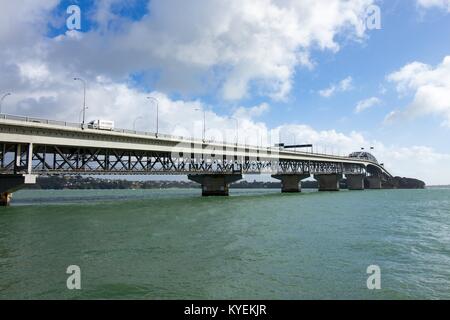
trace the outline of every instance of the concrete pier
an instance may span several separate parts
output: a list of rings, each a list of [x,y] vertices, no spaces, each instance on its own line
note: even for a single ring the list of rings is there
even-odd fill
[[[367,183],[368,189],[382,189],[382,185],[381,178],[378,176],[369,176],[365,178]]]
[[[363,190],[365,189],[364,182],[365,174],[346,174],[348,191],[349,190]]]
[[[196,182],[202,185],[202,196],[229,196],[229,184],[237,181],[242,179],[242,174],[198,174],[196,175],[188,175],[188,179],[192,181]]]
[[[9,206],[11,199],[13,191],[14,192],[26,185],[35,184],[36,182],[36,176],[29,174],[0,174],[0,206]]]
[[[273,178],[281,181],[282,189],[281,188],[282,193],[296,193],[301,192],[301,188],[300,184],[301,180],[305,179],[311,176],[309,175],[311,174],[276,174],[271,176]]]
[[[340,187],[339,183],[342,178],[342,174],[315,174],[314,177],[318,182],[319,186],[319,191],[339,191]]]

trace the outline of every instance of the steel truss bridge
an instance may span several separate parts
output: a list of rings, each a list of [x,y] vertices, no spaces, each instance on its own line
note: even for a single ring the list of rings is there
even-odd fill
[[[203,176],[217,179],[224,176],[239,176],[243,174],[271,174],[279,176],[307,176],[336,175],[377,177],[381,180],[391,177],[390,173],[382,166],[371,160],[305,152],[299,152],[272,147],[261,147],[212,141],[205,141],[188,138],[119,129],[108,131],[85,128],[80,124],[16,116],[0,115],[0,178],[22,175],[82,174],[133,175],[176,175]],[[199,181],[197,177],[191,180]]]
[[[196,154],[194,149],[186,154],[182,152],[158,152],[135,150],[122,150],[103,148],[88,148],[33,144],[32,151],[31,173],[38,174],[109,174],[141,175],[150,174],[170,175],[193,174],[232,174],[239,173],[243,174],[306,173],[312,174],[339,173],[345,174],[365,173],[365,167],[359,164],[307,160],[287,159],[273,159],[267,155],[261,155],[256,157],[244,156],[232,156],[230,160],[227,156],[211,154]],[[0,167],[2,173],[28,173],[29,145],[23,144],[0,143]]]

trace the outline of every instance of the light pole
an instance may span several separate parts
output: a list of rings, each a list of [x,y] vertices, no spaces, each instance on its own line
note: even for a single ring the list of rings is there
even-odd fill
[[[238,145],[239,141],[239,126],[238,119],[233,117],[230,118],[236,121],[236,145]]]
[[[81,121],[83,110],[84,109],[80,110],[78,120],[78,122],[81,122],[82,120]]]
[[[206,140],[206,112],[207,111],[203,110],[203,131],[202,138],[204,144]],[[196,108],[195,111],[201,111],[201,109]]]
[[[159,102],[156,98],[149,96],[148,95],[147,99],[153,101],[156,105],[156,138],[158,138],[159,130]]]
[[[6,93],[1,97],[0,102],[0,115],[2,112],[2,103],[3,101],[6,97],[11,95],[11,93],[7,92],[9,93]]]
[[[144,117],[140,116],[136,118],[133,123],[133,131],[136,131],[136,122],[141,119],[144,119],[142,118]]]
[[[83,115],[82,124],[82,128],[84,128],[85,120],[85,112],[87,108],[86,105],[86,81],[78,77],[75,77],[74,80],[77,81],[81,81],[83,84],[84,93],[83,97]]]

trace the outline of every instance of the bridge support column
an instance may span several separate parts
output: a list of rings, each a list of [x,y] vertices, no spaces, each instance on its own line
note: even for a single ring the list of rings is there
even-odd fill
[[[9,206],[12,195],[12,193],[18,190],[24,186],[36,183],[36,176],[29,174],[0,174],[0,206]]]
[[[377,176],[368,176],[366,178],[368,189],[382,189],[382,184],[381,177]]]
[[[365,174],[346,174],[348,191],[349,190],[364,190],[365,186],[364,187],[364,182]]]
[[[309,175],[311,174],[276,174],[271,176],[273,178],[281,181],[282,188],[281,189],[282,193],[294,193],[301,192],[301,188],[300,184],[301,180],[305,179],[311,176]]]
[[[340,189],[340,181],[342,178],[342,174],[315,174],[314,177],[318,182],[319,186],[319,191],[339,191]]]
[[[212,175],[204,174],[199,174],[197,175],[188,175],[188,179],[192,181],[196,182],[202,185],[202,196],[229,196],[229,184],[237,181],[242,179],[242,174],[210,174]]]

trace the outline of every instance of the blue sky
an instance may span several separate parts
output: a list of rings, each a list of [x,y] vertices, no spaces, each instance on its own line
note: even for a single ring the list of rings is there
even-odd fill
[[[335,129],[341,132],[360,131],[365,132],[371,137],[405,145],[412,144],[426,144],[438,149],[447,148],[446,135],[449,129],[439,126],[439,120],[431,118],[398,123],[394,126],[383,126],[383,119],[390,110],[406,106],[411,96],[398,97],[392,84],[386,81],[386,76],[414,60],[437,66],[450,51],[450,19],[448,13],[437,8],[430,10],[419,10],[415,1],[398,0],[378,2],[382,12],[382,29],[369,31],[366,38],[357,42],[344,39],[338,52],[323,51],[316,49],[311,52],[315,66],[311,71],[306,68],[297,68],[293,80],[293,88],[286,101],[271,101],[267,97],[259,95],[256,88],[247,97],[237,101],[225,101],[214,91],[200,94],[182,95],[178,92],[169,90],[167,94],[174,98],[183,97],[190,99],[200,99],[212,106],[217,113],[228,114],[231,107],[242,106],[250,107],[265,102],[270,102],[273,108],[260,119],[272,127],[287,123],[307,123],[321,130]],[[67,0],[60,3],[53,12],[55,16],[61,15],[70,4],[78,4],[82,9],[83,33],[99,27],[91,18],[98,4],[93,1],[73,1]],[[125,4],[113,4],[111,9],[114,14],[136,21],[149,13],[147,0],[136,0]],[[132,85],[147,90],[157,87],[156,79],[151,70],[130,73]],[[329,98],[321,97],[317,92],[350,76],[353,80],[353,89],[347,92],[338,93]],[[353,112],[357,102],[373,96],[380,96],[382,104],[362,114],[357,114]],[[50,26],[49,37],[66,32],[65,23],[58,26]],[[387,92],[383,94],[379,93],[383,87]],[[423,134],[413,134],[419,130]]]
[[[214,131],[232,131],[235,125],[233,118],[238,118],[242,139],[266,136],[275,129],[284,142],[305,142],[344,153],[366,146],[375,145],[377,155],[399,174],[427,178],[425,167],[437,167],[450,159],[450,144],[447,137],[450,130],[449,80],[447,76],[450,64],[445,59],[450,53],[450,1],[410,0],[383,1],[361,0],[340,0],[320,1],[302,0],[222,1],[136,0],[126,2],[114,0],[92,1],[46,0],[39,3],[25,1],[20,13],[12,4],[3,11],[7,19],[0,23],[0,44],[8,48],[3,54],[0,69],[11,81],[0,82],[1,90],[16,91],[6,102],[11,113],[57,118],[76,122],[79,112],[79,85],[69,81],[75,76],[81,76],[88,81],[89,117],[111,117],[122,127],[131,127],[138,115],[151,120],[155,109],[146,102],[145,96],[151,94],[160,100],[162,130],[171,134],[182,126],[185,134],[199,135],[201,116],[195,109],[207,110],[209,135],[215,135]],[[374,4],[381,9],[381,29],[362,32],[355,23],[355,17],[363,18],[366,8]],[[66,25],[66,7],[77,4],[81,11],[81,30],[69,31]],[[450,183],[450,169],[436,169],[429,179],[434,183]],[[154,130],[153,120],[138,122],[142,130]],[[365,106],[361,112],[355,112],[357,104]],[[408,165],[398,165],[406,159],[410,160]]]

